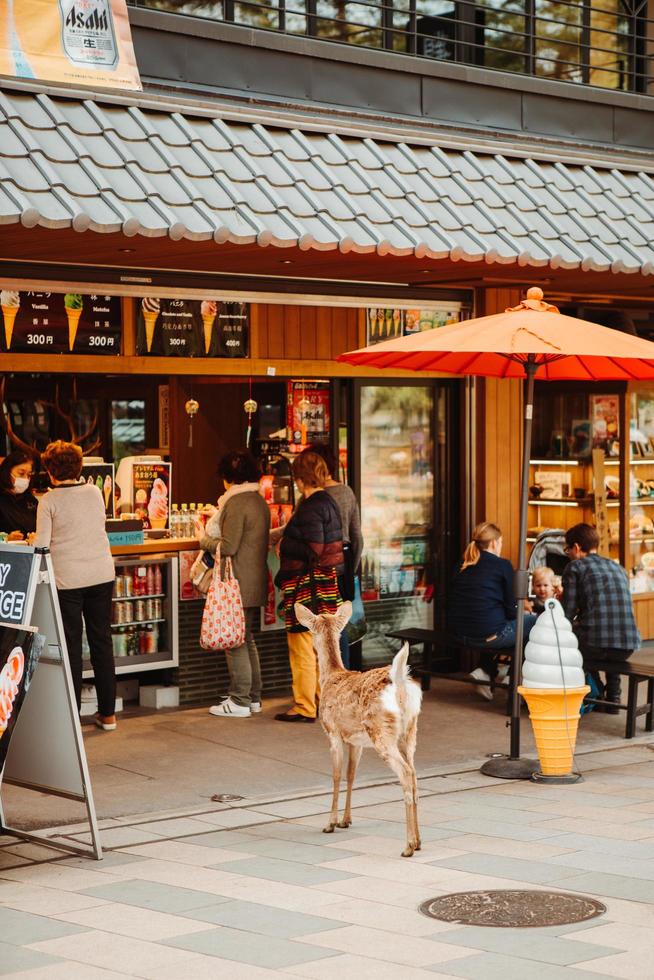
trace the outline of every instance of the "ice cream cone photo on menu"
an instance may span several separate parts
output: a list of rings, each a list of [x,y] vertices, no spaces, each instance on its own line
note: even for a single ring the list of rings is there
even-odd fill
[[[23,676],[25,659],[23,652],[19,647],[15,647],[9,655],[5,664],[0,672],[0,738],[6,730],[12,713],[14,702],[18,693],[21,680]]]
[[[20,305],[20,293],[16,291],[1,290],[0,293],[0,304],[3,314],[6,349],[10,351],[15,321]]]
[[[64,298],[64,304],[68,321],[69,343],[69,351],[73,351],[79,323],[82,312],[83,304],[83,297],[79,294],[66,294]]]
[[[160,313],[160,299],[147,297],[142,300],[142,311],[145,324],[146,338],[146,348],[148,353],[151,352],[154,335],[155,326]]]
[[[205,354],[209,354],[211,346],[214,324],[217,314],[217,303],[214,301],[203,301],[201,305],[201,313],[204,331],[204,342]]]
[[[150,526],[154,529],[162,529],[166,527],[168,519],[168,488],[165,482],[161,479],[157,477],[153,483],[148,504],[148,517],[150,522]]]
[[[539,780],[576,781],[581,777],[573,773],[575,748],[581,705],[590,688],[585,683],[582,655],[579,651],[577,638],[557,599],[546,599],[545,610],[539,617],[531,631],[525,651],[523,683],[517,690],[527,703],[541,768],[532,778]]]

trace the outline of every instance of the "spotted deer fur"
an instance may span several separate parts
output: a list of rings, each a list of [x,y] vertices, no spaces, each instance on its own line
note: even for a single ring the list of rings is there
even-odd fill
[[[333,793],[330,819],[323,832],[332,833],[336,827],[346,828],[351,825],[351,800],[353,783],[363,748],[372,746],[400,780],[404,796],[406,816],[407,842],[402,855],[408,857],[421,848],[417,812],[417,783],[414,758],[422,696],[420,686],[409,677],[407,665],[409,648],[406,643],[395,657],[391,665],[361,673],[344,669],[339,648],[339,636],[351,616],[351,603],[342,603],[336,615],[325,614],[317,616],[304,606],[295,604],[297,620],[311,631],[318,658],[320,678],[320,720],[329,740],[333,772]],[[342,820],[338,821],[338,802],[345,743],[348,747],[347,790]]]

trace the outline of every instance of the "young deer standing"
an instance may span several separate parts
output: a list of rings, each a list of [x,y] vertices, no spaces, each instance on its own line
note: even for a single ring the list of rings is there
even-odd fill
[[[408,676],[407,662],[409,649],[406,643],[395,657],[391,665],[362,673],[348,671],[344,668],[339,651],[339,636],[351,616],[351,603],[344,602],[336,615],[315,615],[306,607],[296,603],[295,610],[298,621],[312,632],[318,657],[320,678],[320,720],[330,742],[333,771],[333,797],[329,822],[323,832],[332,833],[336,827],[345,828],[351,825],[351,800],[353,783],[363,748],[371,745],[399,778],[404,793],[407,833],[407,844],[401,856],[409,857],[421,847],[417,814],[417,782],[414,762],[417,734],[417,724],[422,698],[420,686]],[[338,804],[344,743],[348,744],[347,794],[342,821],[338,822]]]

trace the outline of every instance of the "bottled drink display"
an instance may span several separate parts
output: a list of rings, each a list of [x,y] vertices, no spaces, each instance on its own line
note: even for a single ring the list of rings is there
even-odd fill
[[[164,580],[161,564],[154,563],[118,566],[114,582],[112,612],[112,639],[114,656],[118,658],[159,653],[160,635],[160,625],[164,620]]]
[[[170,524],[170,537],[174,539],[194,539],[196,536],[196,522],[200,521],[202,523],[206,523],[206,516],[204,512],[205,505],[201,503],[184,503],[180,504],[173,504],[171,513]]]

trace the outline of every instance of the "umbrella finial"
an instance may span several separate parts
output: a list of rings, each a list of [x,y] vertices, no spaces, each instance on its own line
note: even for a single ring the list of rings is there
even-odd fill
[[[530,287],[527,292],[527,299],[533,300],[542,301],[544,296],[543,290],[539,287]]]

